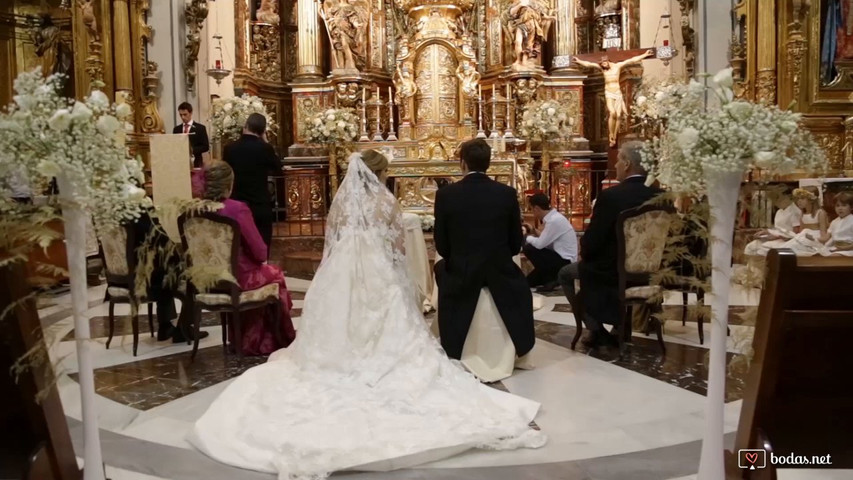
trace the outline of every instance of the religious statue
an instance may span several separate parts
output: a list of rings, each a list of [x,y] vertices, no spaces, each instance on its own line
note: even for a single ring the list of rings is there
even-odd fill
[[[273,0],[262,0],[259,8],[256,13],[256,17],[258,21],[272,25],[278,25],[280,22],[280,18],[277,12],[277,1]]]
[[[619,0],[602,0],[596,8],[595,6],[595,13],[601,15],[601,14],[614,13],[619,10]]]
[[[469,98],[477,98],[479,81],[481,76],[471,61],[462,61],[457,68],[456,75],[460,82],[462,90],[465,96]]]
[[[628,112],[620,86],[620,79],[621,71],[624,66],[634,64],[639,62],[646,58],[654,57],[654,50],[650,49],[640,55],[635,56],[619,62],[611,63],[606,55],[604,56],[599,63],[584,61],[575,56],[573,60],[577,63],[582,66],[590,68],[596,68],[602,71],[604,77],[606,106],[608,111],[608,119],[609,141],[610,146],[615,146],[622,119]]]
[[[55,25],[52,19],[49,15],[42,16],[40,25],[32,33],[32,38],[36,51],[36,55],[42,59],[42,72],[46,75],[58,73],[63,74],[67,74],[71,71],[72,57],[70,49],[63,41],[61,35],[61,29]]]
[[[397,95],[397,99],[399,103],[406,99],[415,95],[417,91],[417,86],[414,80],[413,71],[413,65],[411,61],[407,61],[400,64],[398,63],[393,80]]]
[[[356,82],[341,82],[336,84],[335,95],[336,103],[342,107],[351,108],[355,108],[356,105],[360,97],[359,94],[359,84]]]
[[[539,81],[535,78],[523,78],[516,80],[515,88],[516,96],[520,104],[523,106],[535,99],[537,91],[539,87]]]
[[[515,57],[515,61],[511,67],[515,70],[524,70],[538,66],[530,61],[541,56],[542,43],[547,38],[551,23],[556,19],[552,9],[548,7],[545,0],[513,0],[509,10],[509,15],[507,25],[509,37],[512,41]]]
[[[449,38],[456,38],[460,32],[460,27],[457,23],[442,16],[439,8],[432,8],[428,15],[422,16],[417,23],[415,27],[416,33],[415,40],[427,37],[437,36]]]
[[[78,4],[81,11],[81,15],[82,21],[87,31],[89,40],[92,41],[100,41],[97,24],[97,19],[94,12],[94,0],[79,0]]]
[[[332,56],[335,70],[359,71],[365,66],[367,54],[366,49],[366,35],[368,24],[368,14],[369,8],[365,0],[325,0],[320,11],[320,15],[324,20],[333,50]]]

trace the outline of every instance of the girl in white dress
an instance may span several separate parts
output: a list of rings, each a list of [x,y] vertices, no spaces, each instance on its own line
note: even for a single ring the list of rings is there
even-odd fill
[[[801,226],[798,236],[802,236],[809,235],[815,238],[823,237],[827,235],[828,227],[828,216],[825,210],[820,206],[819,193],[817,187],[812,186],[808,186],[803,188],[798,188],[794,190],[793,195],[796,205],[802,210]]]
[[[407,467],[453,455],[471,448],[505,449],[542,447],[546,436],[528,426],[539,408],[539,404],[483,385],[456,362],[449,359],[428,330],[414,284],[407,271],[402,213],[393,195],[383,184],[388,160],[375,150],[351,155],[347,173],[328,214],[323,260],[306,295],[297,337],[291,347],[274,353],[266,364],[249,369],[227,387],[195,425],[189,439],[201,451],[219,461],[233,466],[277,474],[280,480],[317,480],[339,470],[382,470]]]
[[[837,195],[835,201],[835,210],[838,217],[831,222],[825,233],[812,230],[805,231],[793,239],[783,244],[781,248],[787,248],[792,250],[799,256],[810,256],[814,255],[831,256],[838,255],[853,256],[853,215],[851,215],[851,204],[853,204],[853,194],[844,192]]]
[[[765,256],[770,249],[779,248],[798,233],[801,227],[801,223],[802,211],[787,193],[780,196],[774,203],[777,209],[774,219],[774,227],[758,233],[755,240],[751,241],[745,248],[745,254],[751,256]]]

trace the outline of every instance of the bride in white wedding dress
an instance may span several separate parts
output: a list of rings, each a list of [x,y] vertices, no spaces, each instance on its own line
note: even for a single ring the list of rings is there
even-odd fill
[[[248,370],[227,387],[195,425],[189,440],[211,458],[238,467],[278,474],[278,479],[319,479],[339,470],[379,470],[406,467],[452,455],[470,448],[498,449],[537,448],[546,442],[544,434],[528,427],[540,405],[481,384],[455,361],[450,361],[428,329],[406,268],[401,210],[382,180],[388,161],[380,153],[372,151],[350,156],[348,170],[328,215],[323,260],[306,295],[296,340],[289,349],[277,351],[267,363]]]

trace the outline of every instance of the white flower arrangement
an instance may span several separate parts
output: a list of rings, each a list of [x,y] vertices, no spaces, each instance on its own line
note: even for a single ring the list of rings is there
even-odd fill
[[[12,177],[31,186],[44,185],[56,177],[60,177],[60,190],[65,185],[77,206],[92,216],[98,226],[114,225],[137,218],[141,211],[150,202],[141,186],[144,181],[141,161],[129,156],[125,143],[124,121],[132,113],[128,106],[113,107],[104,93],[97,89],[81,102],[60,96],[63,80],[61,75],[53,75],[45,79],[38,69],[18,75],[14,83],[15,92],[14,101],[5,112],[0,113],[0,179],[2,184]]]
[[[332,108],[319,112],[305,119],[304,128],[304,132],[306,140],[311,143],[322,144],[344,144],[354,142],[358,135],[359,117],[352,108]]]
[[[530,103],[524,108],[521,125],[519,131],[521,136],[528,139],[544,141],[554,141],[565,140],[571,137],[573,133],[574,118],[569,114],[569,107],[556,100],[543,100]]]
[[[732,69],[728,68],[716,74],[707,86],[694,79],[687,83],[665,85],[641,103],[648,109],[653,109],[657,117],[665,121],[667,130],[661,135],[646,142],[643,164],[649,172],[649,183],[657,179],[675,192],[699,195],[705,193],[709,174],[737,173],[760,169],[770,174],[789,174],[798,169],[812,174],[826,171],[827,157],[814,140],[810,132],[801,126],[801,114],[781,109],[777,106],[734,99]],[[706,107],[705,96],[709,91],[712,101]]]
[[[421,214],[420,217],[422,231],[426,232],[433,231],[435,224],[435,217],[430,214]]]
[[[244,94],[240,97],[221,98],[214,101],[213,106],[213,114],[211,121],[212,131],[211,136],[212,140],[227,143],[234,141],[240,138],[247,119],[252,113],[258,113],[265,116],[267,120],[268,130],[275,130],[276,126],[273,118],[269,115],[265,106],[259,97]]]

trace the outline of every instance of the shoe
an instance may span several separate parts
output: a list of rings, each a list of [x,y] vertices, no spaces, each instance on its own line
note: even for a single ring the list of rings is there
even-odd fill
[[[170,323],[164,324],[166,325],[161,325],[158,329],[157,337],[157,341],[160,342],[168,340],[174,337],[176,328]]]
[[[515,362],[514,367],[521,370],[531,370],[535,369],[535,365],[533,363],[531,359],[531,354],[529,353],[521,357],[518,357]]]
[[[543,285],[536,289],[536,293],[548,293],[552,292],[556,290],[559,284],[555,281],[551,282],[549,282]]]
[[[194,340],[194,336],[192,332],[188,332],[188,334],[184,334],[181,328],[175,328],[172,338],[172,343],[183,343]],[[209,332],[202,330],[199,334],[199,340],[203,339],[209,336]]]

